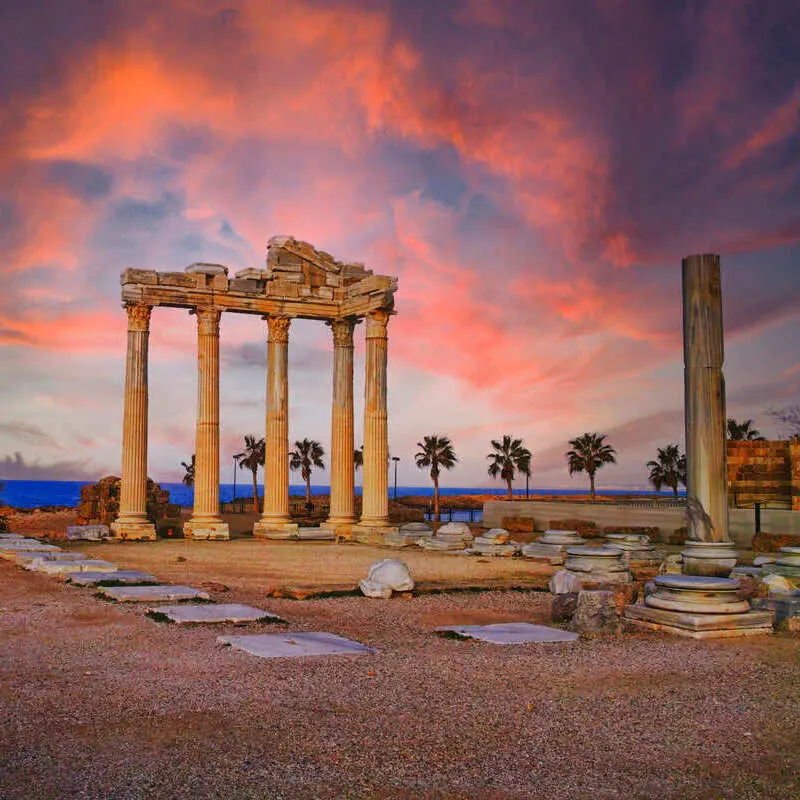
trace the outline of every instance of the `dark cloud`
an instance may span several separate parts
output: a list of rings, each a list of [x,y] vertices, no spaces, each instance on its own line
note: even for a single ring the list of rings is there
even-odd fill
[[[63,186],[80,199],[87,201],[107,196],[111,190],[113,182],[113,174],[105,169],[96,165],[67,161],[58,161],[50,164],[48,170],[49,179]]]
[[[38,444],[45,444],[56,447],[59,447],[55,441],[51,436],[38,426],[24,422],[18,421],[10,421],[12,422],[0,423],[0,433],[26,442]]]
[[[13,456],[7,455],[0,459],[0,479],[15,480],[56,480],[81,481],[96,480],[98,476],[96,471],[90,467],[88,459],[78,460],[66,460],[47,463],[34,462],[29,464],[25,458],[18,450]]]

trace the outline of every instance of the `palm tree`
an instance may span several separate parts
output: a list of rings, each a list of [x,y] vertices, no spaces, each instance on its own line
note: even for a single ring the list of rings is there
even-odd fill
[[[436,522],[440,521],[439,498],[439,481],[440,468],[449,469],[453,468],[458,461],[449,437],[434,434],[430,436],[424,436],[423,441],[416,444],[419,450],[414,456],[417,467],[422,469],[430,466],[430,473],[434,486],[434,509]]]
[[[495,479],[499,475],[501,479],[506,481],[508,490],[508,499],[511,500],[513,495],[512,486],[517,470],[524,475],[530,475],[532,453],[524,447],[522,439],[515,439],[508,435],[504,435],[501,442],[497,440],[491,440],[493,451],[486,456],[491,462],[488,468],[488,474]]]
[[[265,438],[258,439],[253,435],[245,435],[244,438],[245,443],[243,457],[239,462],[239,467],[243,469],[248,469],[252,471],[253,487],[253,511],[260,512],[258,493],[257,478],[258,467],[265,465]]]
[[[764,441],[765,439],[758,430],[754,428],[754,422],[751,418],[741,423],[737,422],[734,418],[727,418],[727,439],[731,441]]]
[[[290,460],[290,469],[295,470],[301,470],[301,474],[306,484],[306,505],[308,506],[311,502],[311,491],[310,480],[313,467],[317,467],[321,469],[326,469],[322,458],[324,455],[324,451],[320,443],[314,440],[302,439],[304,440],[295,442],[295,449],[289,454]]]
[[[181,462],[181,466],[185,469],[185,473],[182,479],[182,483],[188,487],[192,487],[194,485],[195,477],[196,454],[192,454],[190,463]]]
[[[356,471],[363,467],[363,444],[362,446],[354,450],[354,468]]]
[[[646,465],[650,470],[649,479],[657,491],[661,490],[662,485],[666,485],[672,489],[674,496],[678,498],[678,483],[686,485],[686,457],[680,450],[678,444],[670,444],[663,448],[657,448],[657,460],[648,461]]]
[[[590,479],[590,490],[591,498],[595,500],[595,475],[597,470],[607,463],[616,463],[616,451],[612,446],[604,442],[606,435],[601,435],[597,433],[586,433],[568,442],[573,448],[566,453],[568,461],[569,474],[572,475],[577,472],[586,472]]]

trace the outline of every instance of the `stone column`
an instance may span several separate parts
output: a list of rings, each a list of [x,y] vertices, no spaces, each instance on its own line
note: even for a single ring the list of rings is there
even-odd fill
[[[127,304],[126,308],[128,319],[126,374],[125,385],[120,502],[120,514],[110,527],[117,538],[134,540],[139,539],[152,540],[156,539],[154,525],[148,520],[146,509],[148,422],[148,359],[149,325],[152,307],[147,305]]]
[[[724,358],[722,306],[719,256],[711,254],[688,256],[682,263],[685,405],[685,418],[687,461],[687,493],[689,501],[696,500],[710,519],[711,526],[704,525],[690,509],[690,538],[711,542],[728,541],[728,520],[726,458],[726,422],[725,389],[722,367]]]
[[[289,535],[299,527],[292,523],[289,513],[288,375],[288,349],[290,318],[269,316],[268,321],[268,362],[267,377],[264,500],[263,516],[254,526],[254,537],[283,538],[280,534]]]
[[[333,368],[332,423],[330,461],[330,514],[325,526],[338,530],[350,527],[355,522],[354,507],[354,463],[353,458],[354,444],[353,383],[353,332],[356,322],[352,319],[330,321],[333,334],[334,349]]]
[[[229,539],[229,527],[222,519],[219,512],[219,331],[221,312],[214,308],[196,308],[192,313],[196,314],[198,330],[198,388],[196,428],[194,500],[193,516],[184,527],[184,537],[195,539]]]
[[[373,528],[388,526],[388,436],[387,413],[387,349],[388,343],[387,328],[390,312],[381,310],[368,313],[366,320],[366,354],[363,480],[361,526]]]

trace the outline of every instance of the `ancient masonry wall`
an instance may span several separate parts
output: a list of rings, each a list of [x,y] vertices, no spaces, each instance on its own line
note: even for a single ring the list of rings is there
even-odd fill
[[[800,442],[778,441],[728,441],[727,446],[727,471],[729,500],[732,506],[746,506],[758,502],[767,503],[773,507],[782,507],[800,511]]]

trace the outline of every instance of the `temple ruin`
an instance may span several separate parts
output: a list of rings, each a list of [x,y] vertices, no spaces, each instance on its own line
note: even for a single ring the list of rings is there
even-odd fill
[[[120,502],[120,515],[111,527],[117,537],[125,539],[155,539],[155,530],[146,513],[148,425],[148,356],[149,322],[154,306],[184,308],[196,316],[198,329],[198,401],[196,421],[196,459],[193,515],[184,528],[185,537],[199,539],[228,539],[229,531],[219,512],[219,331],[222,312],[256,314],[267,320],[268,335],[267,348],[266,451],[263,515],[254,528],[255,537],[280,536],[297,529],[289,514],[288,347],[291,322],[294,318],[320,320],[331,328],[333,344],[332,428],[330,460],[330,515],[325,525],[340,534],[376,531],[388,526],[387,330],[393,310],[397,279],[375,274],[360,263],[336,261],[331,255],[293,237],[281,236],[269,239],[265,269],[247,268],[229,278],[226,266],[196,262],[181,273],[128,269],[121,274],[122,298],[128,321]],[[362,515],[357,522],[354,512],[353,355],[353,328],[366,319],[366,346]]]

